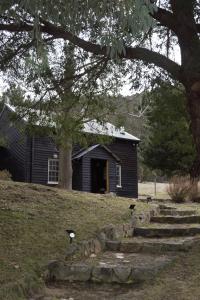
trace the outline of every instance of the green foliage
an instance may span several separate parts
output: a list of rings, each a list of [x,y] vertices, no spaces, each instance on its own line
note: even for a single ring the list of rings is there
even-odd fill
[[[0,23],[4,24],[14,23],[27,24],[30,30],[27,32],[23,30],[19,33],[19,28],[13,29],[9,33],[9,40],[7,32],[1,31],[0,48],[0,70],[7,71],[16,73],[22,66],[28,73],[30,69],[35,69],[36,74],[40,74],[47,65],[47,53],[49,53],[51,46],[55,51],[55,42],[60,53],[59,56],[64,51],[62,45],[65,40],[69,40],[75,45],[76,51],[76,55],[82,61],[91,62],[91,66],[95,67],[98,72],[104,73],[109,82],[118,86],[120,81],[127,82],[127,77],[130,76],[129,80],[131,85],[137,88],[141,83],[141,77],[143,77],[143,86],[153,76],[147,72],[153,66],[147,63],[148,60],[145,54],[144,59],[145,64],[137,59],[124,61],[119,57],[127,51],[126,47],[142,47],[150,49],[152,45],[152,35],[161,33],[155,47],[160,50],[166,42],[166,31],[162,26],[156,27],[156,23],[151,14],[156,11],[157,7],[153,0],[116,0],[114,4],[112,0],[64,0],[52,1],[41,0],[33,1],[29,0],[17,1],[14,6],[12,1],[7,1],[3,0],[0,9]],[[104,68],[103,63],[100,65],[95,65],[95,60],[106,58],[106,53],[98,54],[94,51],[88,48],[83,51],[84,47],[78,43],[76,38],[72,39],[63,36],[59,41],[57,35],[42,32],[41,28],[48,28],[49,24],[53,24],[59,30],[69,32],[70,38],[74,35],[82,38],[91,45],[106,49],[108,56],[113,61],[107,61],[107,68]],[[114,78],[110,78],[109,74],[116,72],[118,76]],[[160,69],[154,67],[154,73],[160,72]],[[167,3],[162,3],[163,7],[167,8]],[[76,79],[81,83],[81,77]],[[110,73],[106,74],[109,67]],[[90,78],[94,77],[93,71]],[[56,63],[57,58],[52,61]],[[7,77],[10,78],[10,72]]]
[[[83,76],[80,81],[75,80],[80,78],[80,72],[82,72],[82,68],[80,60],[76,58],[76,53],[72,44],[64,44],[57,50],[57,44],[48,48],[45,58],[45,64],[40,65],[38,60],[33,59],[37,65],[32,68],[32,61],[31,57],[22,66],[14,76],[10,78],[10,87],[3,95],[5,100],[15,107],[18,117],[25,118],[30,134],[50,135],[54,139],[58,146],[63,145],[69,141],[73,143],[77,143],[86,144],[87,138],[83,135],[82,130],[84,123],[94,119],[103,124],[114,110],[114,97],[108,94],[111,90],[115,94],[115,80],[105,79],[104,76],[100,76],[100,81],[97,75],[99,71],[98,67],[92,72]],[[100,137],[93,136],[93,140],[100,140],[104,142],[104,137]],[[101,60],[98,62],[101,69]],[[110,72],[109,69],[104,72]]]
[[[0,147],[6,147],[6,143],[7,144],[4,136],[0,133]],[[4,106],[5,101],[4,101],[3,97],[0,96],[0,115],[2,111]]]
[[[3,109],[4,105],[4,98],[3,100],[2,96],[0,96],[0,114]]]
[[[2,4],[0,7],[0,11],[2,14],[6,12],[7,16],[20,20],[29,19],[34,16],[33,24],[34,28],[32,35],[33,36],[40,40],[41,36],[40,29],[39,31],[40,20],[47,20],[53,23],[59,24],[63,27],[75,34],[86,33],[91,40],[98,39],[98,42],[102,45],[112,46],[110,49],[112,57],[115,57],[117,53],[122,53],[124,50],[124,42],[131,44],[133,35],[137,39],[141,39],[141,32],[146,32],[153,23],[153,20],[150,16],[149,12],[151,12],[155,9],[155,5],[149,0],[125,0],[123,1],[117,0],[113,6],[113,0],[60,0],[56,1],[50,0],[49,1],[43,0],[34,1],[28,0],[18,1],[15,7],[11,6],[10,1],[6,4]]]
[[[150,93],[148,93],[147,97],[150,104],[150,109],[148,113],[149,139],[145,141],[145,145],[143,145],[143,151],[144,163],[153,170],[161,170],[163,175],[171,176],[174,174],[189,174],[195,155],[195,150],[189,126],[189,119],[186,110],[186,98],[184,93],[180,86],[173,86],[168,83],[162,82],[160,86],[156,88]]]
[[[108,63],[113,69],[115,64],[122,63],[125,71],[125,63],[120,61],[120,55],[125,53],[125,47],[136,43],[140,45],[144,42],[144,37],[150,28],[154,28],[154,21],[149,13],[156,9],[154,4],[149,0],[125,0],[123,1],[117,0],[113,6],[113,0],[85,0],[81,1],[77,0],[64,0],[52,1],[41,0],[33,1],[29,0],[17,1],[14,6],[12,1],[3,0],[0,6],[0,22],[5,23],[26,23],[33,28],[28,32],[19,32],[18,29],[10,33],[9,40],[7,33],[3,31],[1,32],[0,47],[0,67],[3,71],[10,70],[16,72],[21,65],[21,59],[32,64],[31,68],[35,68],[38,74],[46,63],[46,55],[47,47],[51,47],[56,40],[58,47],[62,53],[62,41],[57,41],[57,37],[45,34],[40,29],[44,26],[45,22],[49,22],[65,30],[70,32],[70,36],[74,35],[87,38],[89,42],[100,45],[102,47],[106,46],[107,54],[113,59],[113,63]],[[94,57],[99,58],[99,55],[91,55],[89,52],[83,51],[78,48],[76,54],[78,56],[82,55],[84,59],[93,61]],[[118,81],[121,74],[123,78],[123,71],[118,72]],[[37,58],[33,57],[36,53]],[[35,63],[37,59],[39,64]],[[128,68],[130,72],[130,66]]]

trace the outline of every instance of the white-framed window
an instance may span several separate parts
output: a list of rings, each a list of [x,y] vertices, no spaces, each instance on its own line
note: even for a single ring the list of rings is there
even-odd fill
[[[122,187],[121,182],[121,165],[120,164],[116,164],[116,181],[117,185],[116,183],[117,187]]]
[[[57,159],[48,159],[48,184],[58,184],[58,180],[59,166],[59,160]]]

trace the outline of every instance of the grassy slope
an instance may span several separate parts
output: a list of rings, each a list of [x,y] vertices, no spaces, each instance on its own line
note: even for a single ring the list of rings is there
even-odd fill
[[[118,198],[106,196],[75,192],[70,193],[60,190],[37,185],[8,182],[0,181],[0,282],[0,299],[23,299],[23,295],[26,287],[38,287],[40,284],[39,271],[49,260],[64,257],[68,241],[65,235],[65,228],[73,228],[77,233],[77,240],[81,240],[86,239],[92,236],[96,230],[107,224],[115,224],[124,223],[130,220],[130,212],[128,208],[132,200],[123,198]],[[148,209],[146,204],[139,203],[136,209],[141,210]]]

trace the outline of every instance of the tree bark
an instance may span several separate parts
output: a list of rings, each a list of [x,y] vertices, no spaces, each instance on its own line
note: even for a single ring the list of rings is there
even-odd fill
[[[194,161],[193,165],[190,171],[190,175],[192,179],[199,178],[200,176],[200,81],[195,81],[190,88],[186,88],[187,96],[187,102],[188,100],[187,107],[190,116],[191,124],[191,130],[193,137],[194,142],[196,149],[196,157]]]
[[[59,149],[59,187],[70,191],[72,190],[72,177],[73,173],[72,166],[72,144],[69,140],[65,145],[61,145]]]

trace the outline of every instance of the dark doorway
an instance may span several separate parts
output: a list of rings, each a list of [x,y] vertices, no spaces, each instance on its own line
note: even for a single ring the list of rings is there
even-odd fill
[[[108,187],[107,189],[108,183],[108,164],[107,160],[97,159],[91,159],[91,192],[96,193],[103,193],[108,192]]]
[[[12,175],[12,179],[16,180],[15,179],[15,172],[14,172],[15,170],[14,165],[15,167],[14,160],[11,155],[8,149],[3,147],[0,147],[0,170],[8,170]]]

